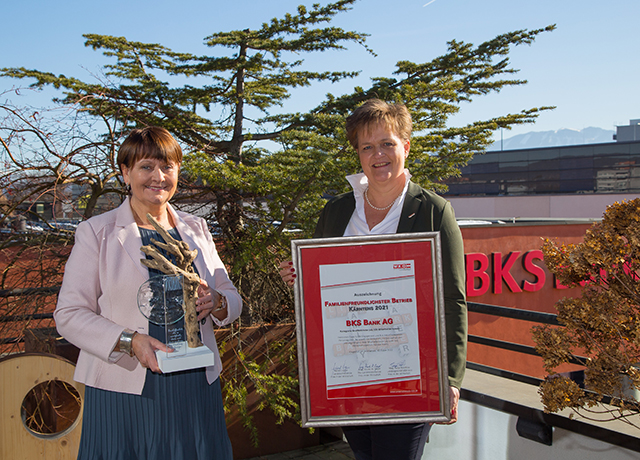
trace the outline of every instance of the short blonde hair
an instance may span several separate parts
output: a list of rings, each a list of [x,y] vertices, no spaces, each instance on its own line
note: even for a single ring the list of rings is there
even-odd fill
[[[373,125],[382,124],[388,127],[404,141],[409,141],[411,136],[412,128],[412,121],[411,116],[407,108],[404,104],[398,103],[391,104],[379,99],[370,99],[354,111],[346,120],[346,130],[348,139],[353,148],[358,149],[358,134],[363,129],[367,129]]]

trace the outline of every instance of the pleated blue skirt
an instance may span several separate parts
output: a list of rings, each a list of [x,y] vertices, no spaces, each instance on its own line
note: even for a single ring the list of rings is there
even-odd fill
[[[219,378],[211,386],[207,383],[204,369],[195,370],[159,375],[148,372],[146,384],[142,395],[134,395],[103,390],[86,386],[82,433],[78,459],[87,460],[211,460],[215,459],[232,460],[232,449],[226,428]]]

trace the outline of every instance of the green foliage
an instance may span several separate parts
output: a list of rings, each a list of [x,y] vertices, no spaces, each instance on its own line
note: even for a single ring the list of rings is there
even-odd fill
[[[235,408],[245,429],[249,431],[252,442],[257,448],[259,441],[259,434],[254,423],[253,413],[267,409],[276,416],[276,424],[282,424],[287,418],[300,423],[299,398],[297,372],[296,343],[293,335],[289,334],[278,340],[270,341],[268,335],[264,333],[260,346],[243,342],[239,334],[235,336],[237,343],[223,342],[218,346],[222,355],[226,352],[233,353],[235,358],[232,366],[225,367],[222,376],[225,383],[223,389],[226,414],[231,414],[231,409]]]
[[[581,296],[577,298],[564,298],[557,303],[558,319],[565,327],[560,329],[547,326],[534,328],[535,348],[543,357],[547,371],[552,374],[558,366],[568,363],[575,355],[585,354],[585,389],[578,388],[565,377],[554,375],[547,378],[540,390],[546,410],[553,412],[567,408],[580,409],[590,408],[601,402],[605,396],[614,398],[614,403],[620,407],[611,414],[613,418],[625,418],[625,414],[640,409],[640,404],[631,390],[640,390],[640,279],[640,198],[613,204],[608,207],[601,222],[594,224],[586,233],[582,243],[574,245],[559,245],[547,239],[543,246],[545,262],[550,270],[562,284],[571,287],[582,286]]]

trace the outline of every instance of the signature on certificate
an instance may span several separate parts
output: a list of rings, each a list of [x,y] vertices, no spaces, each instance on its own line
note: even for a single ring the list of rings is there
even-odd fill
[[[358,370],[361,371],[376,371],[380,370],[381,366],[380,364],[376,364],[376,363],[371,364],[366,362],[360,362]]]
[[[332,370],[335,372],[345,372],[350,370],[350,366],[344,363],[339,365],[336,363],[334,363],[333,368]]]
[[[406,360],[403,360],[399,362],[392,362],[389,366],[390,369],[394,369],[401,368],[406,366]]]

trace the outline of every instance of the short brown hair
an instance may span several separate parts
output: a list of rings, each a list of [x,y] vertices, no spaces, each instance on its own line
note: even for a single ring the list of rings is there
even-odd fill
[[[353,147],[357,150],[358,146],[358,134],[361,130],[369,127],[373,125],[382,123],[388,127],[402,139],[406,141],[410,140],[412,128],[412,121],[411,116],[407,108],[404,104],[398,103],[391,104],[379,99],[370,99],[354,111],[346,120],[346,128],[348,140]]]
[[[138,160],[149,158],[160,160],[169,163],[182,164],[182,150],[179,144],[165,128],[153,126],[132,130],[120,147],[117,158],[117,163],[121,171],[123,165],[130,169]]]

